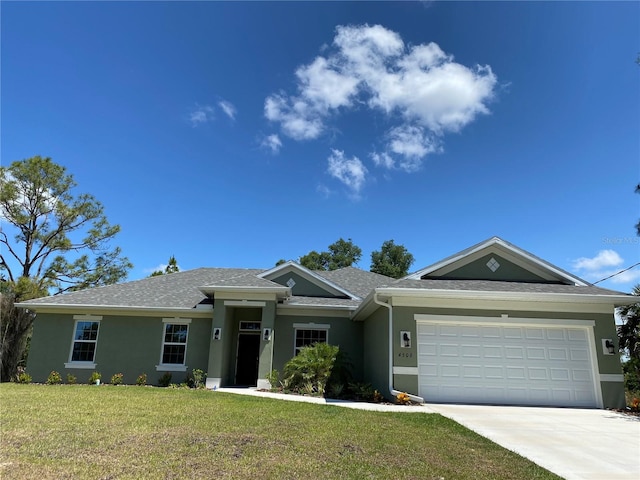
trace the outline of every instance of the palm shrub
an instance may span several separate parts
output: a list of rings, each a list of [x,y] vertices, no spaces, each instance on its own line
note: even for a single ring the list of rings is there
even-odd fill
[[[288,361],[284,368],[283,375],[284,379],[283,383],[292,391],[300,393],[314,393],[323,396],[327,390],[328,386],[347,383],[349,376],[349,365],[343,353],[341,353],[338,346],[321,343],[316,343],[302,348],[297,356]]]

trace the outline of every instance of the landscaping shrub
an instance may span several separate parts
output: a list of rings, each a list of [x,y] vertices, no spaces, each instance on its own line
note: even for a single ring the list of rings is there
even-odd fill
[[[17,383],[26,384],[28,384],[32,382],[32,378],[30,374],[29,374],[25,371],[23,371],[17,374],[16,381]]]
[[[157,384],[161,387],[167,387],[171,384],[172,374],[169,372],[165,372],[160,378]]]
[[[92,385],[97,384],[99,384],[100,378],[101,380],[101,375],[99,372],[95,371],[93,372],[92,372],[88,380],[88,384]]]
[[[278,370],[274,369],[273,368],[266,376],[267,381],[270,383],[270,390],[273,391],[278,391],[280,386],[279,381],[279,374]]]
[[[206,377],[207,373],[200,369],[193,369],[191,374],[187,378],[187,385],[191,388],[200,389],[205,388]]]
[[[50,385],[61,384],[62,382],[62,378],[59,372],[55,371],[51,371],[46,381],[47,384]]]
[[[114,385],[121,385],[123,381],[123,374],[121,373],[115,373],[111,378],[111,384]]]
[[[340,351],[338,346],[331,345],[324,343],[317,343],[302,348],[297,356],[288,361],[284,368],[284,384],[287,389],[297,393],[314,394],[324,396],[327,388],[334,384],[344,384],[349,377],[349,365],[344,355]]]
[[[138,376],[136,381],[136,385],[141,386],[145,386],[147,382],[147,377],[146,373],[142,373],[142,374]]]
[[[77,382],[77,377],[70,373],[68,373],[66,379],[67,377],[67,384],[76,384]]]
[[[407,405],[411,403],[411,399],[407,393],[401,392],[396,395],[396,403],[400,405]]]
[[[350,382],[349,385],[349,391],[353,399],[357,401],[368,402],[373,401],[375,392],[376,392],[370,383],[356,382]]]

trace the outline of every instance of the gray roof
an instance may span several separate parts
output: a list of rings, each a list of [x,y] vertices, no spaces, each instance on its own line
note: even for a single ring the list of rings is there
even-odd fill
[[[623,293],[598,287],[592,285],[582,286],[546,283],[510,282],[506,281],[474,280],[432,279],[412,280],[414,279],[399,279],[388,286],[394,288],[405,288],[421,290],[438,290],[512,292],[521,293],[544,293],[567,294],[597,295],[614,296],[624,295]]]
[[[201,268],[113,285],[100,287],[27,301],[24,305],[86,306],[130,308],[193,308],[201,303],[208,303],[207,298],[200,288],[230,287],[282,288],[282,285],[256,276],[266,270],[258,269],[216,268]],[[362,299],[366,298],[376,287],[415,289],[419,291],[433,290],[574,294],[608,296],[619,296],[625,294],[593,286],[581,286],[540,283],[527,283],[498,281],[434,279],[417,280],[404,278],[399,280],[351,267],[331,271],[318,271],[314,273]],[[293,306],[328,306],[357,307],[363,300],[355,299],[291,296],[284,303]]]
[[[102,306],[167,308],[192,308],[207,298],[198,287],[216,284],[236,278],[242,278],[248,275],[255,275],[263,271],[254,269],[214,268],[200,268],[166,275],[157,276],[119,284],[93,288],[59,295],[32,300],[22,303],[35,305],[44,304],[78,306],[83,305]]]
[[[394,280],[386,276],[352,267],[346,267],[337,270],[329,271],[313,271],[318,275],[336,284],[362,298],[366,297],[373,289],[390,284]]]

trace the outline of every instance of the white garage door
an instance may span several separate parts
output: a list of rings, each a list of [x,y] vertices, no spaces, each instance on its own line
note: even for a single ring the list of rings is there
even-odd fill
[[[558,328],[545,325],[538,326],[457,324],[447,323],[418,323],[418,361],[420,394],[426,401],[444,402],[593,407],[597,406],[587,328]]]

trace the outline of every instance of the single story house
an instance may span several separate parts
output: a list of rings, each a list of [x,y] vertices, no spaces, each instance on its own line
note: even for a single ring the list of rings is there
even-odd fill
[[[615,408],[624,406],[623,382],[614,317],[615,307],[636,302],[634,296],[595,286],[501,239],[496,236],[398,280],[352,267],[331,271],[312,271],[292,261],[268,269],[202,268],[22,302],[19,306],[36,312],[27,370],[35,381],[45,381],[51,370],[73,374],[82,380],[95,370],[107,378],[121,371],[126,383],[134,383],[139,374],[146,373],[151,384],[170,371],[173,382],[181,382],[193,368],[207,372],[206,387],[243,386],[269,387],[266,375],[273,369],[281,370],[300,348],[319,341],[339,345],[353,363],[354,375],[390,397],[401,391],[429,402],[444,402]]]

